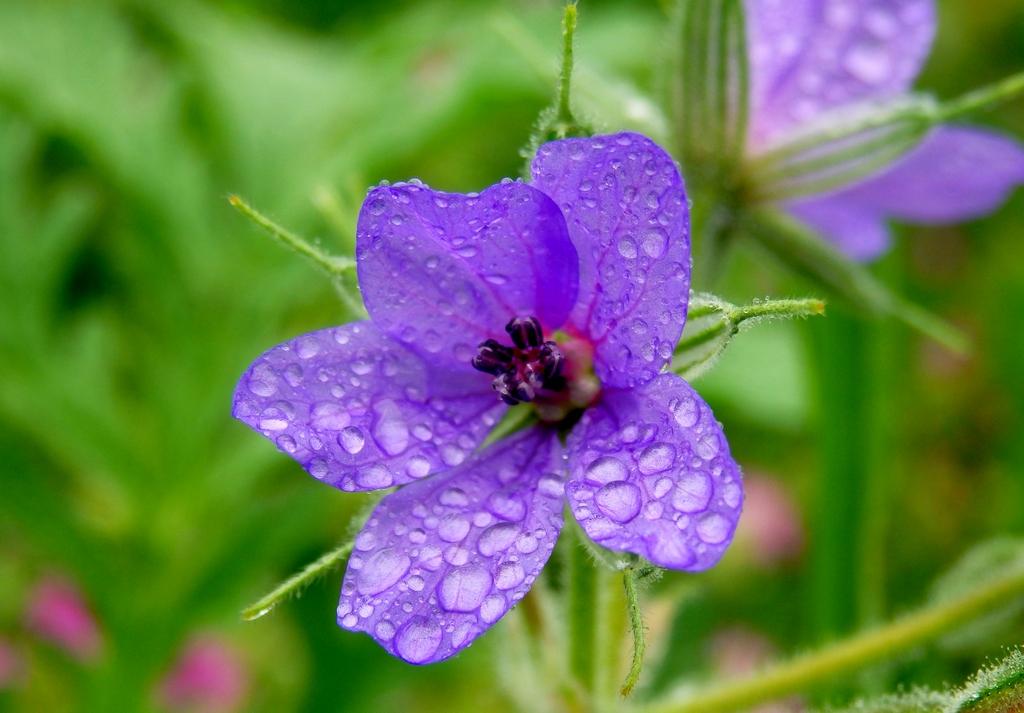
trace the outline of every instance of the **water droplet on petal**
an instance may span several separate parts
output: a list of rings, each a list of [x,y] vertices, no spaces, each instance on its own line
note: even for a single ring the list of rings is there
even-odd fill
[[[611,456],[605,456],[597,459],[590,464],[587,469],[585,475],[585,480],[590,483],[596,485],[603,485],[615,481],[624,480],[628,474],[628,470],[622,462]]]
[[[378,638],[385,641],[389,641],[393,638],[395,631],[395,627],[390,621],[383,620],[378,622],[375,628],[375,633]]]
[[[444,577],[438,588],[438,598],[440,606],[447,611],[462,612],[471,612],[477,609],[491,589],[492,583],[491,577],[486,571],[479,567],[471,565],[452,570]]]
[[[628,259],[634,259],[637,255],[637,246],[635,241],[631,237],[625,236],[619,239],[617,246],[620,255]]]
[[[364,446],[365,441],[365,437],[361,429],[355,426],[350,426],[343,429],[338,436],[339,445],[348,453],[353,455],[359,453]]]
[[[696,401],[690,397],[684,397],[672,406],[673,414],[678,424],[684,428],[690,428],[696,424],[699,416],[699,410]]]
[[[310,424],[314,428],[322,430],[340,430],[351,424],[351,418],[349,412],[340,404],[333,402],[321,402],[314,405],[311,413]]]
[[[442,518],[438,526],[438,536],[443,540],[447,542],[459,542],[467,535],[470,529],[470,522],[465,516],[456,514],[450,514]]]
[[[374,426],[373,433],[374,438],[386,454],[394,456],[404,452],[409,442],[409,431],[405,420],[394,401],[388,399],[375,404],[374,409],[378,416],[378,420]]]
[[[525,573],[521,565],[516,562],[506,562],[498,567],[495,572],[494,581],[495,586],[499,589],[504,590],[512,589],[522,583],[525,578]]]
[[[406,471],[409,476],[415,478],[420,478],[426,476],[429,472],[431,468],[430,462],[423,456],[414,456],[409,461],[406,468]]]
[[[705,509],[710,501],[713,491],[711,479],[706,473],[699,471],[685,471],[679,480],[672,498],[672,506],[680,512],[689,513],[699,512]]]
[[[497,491],[488,498],[486,507],[493,514],[503,519],[511,521],[519,521],[523,519],[526,512],[526,508],[525,504],[519,496],[505,491]]]
[[[271,407],[264,410],[260,415],[258,424],[261,429],[268,430],[283,430],[289,426],[289,421],[287,416],[281,408]]]
[[[638,467],[641,472],[645,474],[651,474],[665,471],[674,464],[676,455],[676,450],[674,446],[670,444],[662,442],[658,442],[651,445],[644,449],[640,454],[638,458]]]
[[[455,487],[444,490],[439,497],[439,503],[446,506],[462,508],[466,507],[469,503],[469,499],[464,490]]]
[[[357,484],[364,489],[378,489],[389,487],[393,482],[393,477],[391,472],[385,465],[377,463],[362,469],[358,472],[355,479]]]
[[[564,483],[562,477],[555,474],[549,474],[542,477],[538,483],[538,492],[547,497],[554,498],[561,498],[564,494]]]
[[[401,552],[392,548],[387,548],[379,551],[369,558],[359,573],[357,580],[357,589],[360,594],[372,596],[381,593],[398,582],[404,576],[411,566],[411,562],[408,556]]]
[[[492,624],[500,618],[505,613],[507,605],[504,596],[496,593],[485,598],[480,607],[480,618],[487,624]]]
[[[640,238],[641,245],[645,253],[652,258],[659,258],[665,253],[668,242],[668,237],[663,229],[656,227],[649,227],[642,232]]]
[[[720,544],[726,541],[730,536],[732,529],[731,523],[723,516],[717,513],[711,513],[700,519],[697,523],[696,528],[696,532],[700,539],[709,544]]]
[[[442,639],[443,633],[439,624],[431,618],[421,617],[411,621],[402,632],[398,635],[395,646],[397,653],[405,660],[410,663],[419,664],[428,662],[438,649]]]
[[[639,488],[634,484],[623,481],[616,481],[608,484],[599,489],[595,497],[598,508],[608,517],[615,522],[623,523],[631,521],[639,514],[642,502],[642,495]]]
[[[699,456],[705,460],[710,460],[718,454],[720,447],[719,437],[716,433],[712,432],[699,439],[696,444],[696,451]]]
[[[483,556],[490,557],[499,552],[506,550],[515,540],[520,531],[519,526],[513,523],[501,523],[490,527],[481,534],[477,544],[477,549]]]

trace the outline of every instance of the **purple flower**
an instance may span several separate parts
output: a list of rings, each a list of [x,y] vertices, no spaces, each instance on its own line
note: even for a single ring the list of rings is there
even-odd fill
[[[405,486],[381,501],[354,542],[337,613],[341,627],[367,632],[390,652],[416,665],[448,658],[466,646],[524,596],[546,562],[561,528],[565,500],[589,537],[609,549],[633,552],[665,567],[694,571],[714,565],[732,539],[742,500],[740,473],[712,411],[683,379],[665,371],[685,322],[690,278],[690,250],[686,194],[677,167],[664,151],[642,135],[623,134],[545,143],[532,164],[532,185],[508,181],[469,196],[435,191],[415,182],[370,190],[358,219],[356,256],[360,285],[371,320],[307,334],[268,351],[243,375],[235,395],[234,415],[274,441],[316,477],[346,491]],[[511,403],[532,403],[540,423],[475,452]]]
[[[814,121],[827,120],[829,112],[851,111],[855,105],[895,100],[909,90],[930,49],[936,26],[934,0],[746,0],[751,86],[750,151],[759,154]],[[941,126],[932,130],[918,146],[875,174],[833,191],[790,202],[784,208],[810,225],[855,259],[869,260],[883,253],[890,243],[887,219],[923,224],[956,222],[978,217],[995,209],[1017,185],[1024,183],[1024,150],[1018,142],[995,131],[961,126]]]

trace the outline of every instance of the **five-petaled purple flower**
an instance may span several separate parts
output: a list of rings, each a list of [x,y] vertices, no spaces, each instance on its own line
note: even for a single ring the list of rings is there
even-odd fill
[[[813,122],[826,121],[831,112],[848,112],[859,103],[892,101],[908,91],[931,47],[936,25],[934,0],[745,0],[751,70],[751,121],[748,150],[757,155]],[[890,240],[885,220],[892,218],[909,223],[930,224],[955,222],[978,217],[996,208],[1016,186],[1024,182],[1024,150],[1018,142],[993,131],[961,126],[941,126],[933,130],[917,147],[875,174],[833,191],[791,202],[785,209],[815,228],[853,258],[869,261],[887,250]]]
[[[666,370],[686,319],[690,274],[688,205],[678,168],[664,151],[642,135],[624,133],[543,144],[532,166],[532,185],[507,180],[476,195],[441,193],[416,182],[371,189],[359,214],[356,257],[359,281],[371,320],[313,332],[269,350],[243,374],[235,395],[234,415],[276,443],[319,479],[346,491],[405,486],[381,500],[355,541],[336,614],[342,628],[367,632],[390,652],[416,665],[446,659],[465,647],[524,596],[548,559],[561,528],[565,500],[589,537],[609,549],[636,553],[663,567],[695,571],[714,565],[731,540],[742,503],[741,475],[710,408],[684,380]],[[512,402],[532,403],[540,422],[474,453]]]

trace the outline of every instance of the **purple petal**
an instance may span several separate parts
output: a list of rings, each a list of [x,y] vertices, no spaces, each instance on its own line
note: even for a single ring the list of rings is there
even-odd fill
[[[442,375],[428,379],[428,368],[418,357],[366,321],[313,332],[272,348],[255,361],[241,378],[234,395],[233,415],[268,438],[317,478],[343,490],[370,490],[403,484],[461,463],[485,438],[506,409],[495,397],[488,376],[478,372]]]
[[[888,245],[887,217],[911,223],[929,224],[957,222],[978,217],[995,210],[1024,179],[1024,147],[1017,141],[992,131],[954,126],[944,126],[936,129],[918,146],[882,173],[834,193],[789,204],[787,210],[817,229],[855,259],[868,260],[881,254]]]
[[[358,220],[357,255],[359,282],[368,311],[377,326],[409,347],[429,363],[451,370],[469,370],[478,344],[488,338],[508,340],[504,327],[514,317],[536,316],[547,334],[562,326],[577,296],[578,260],[559,209],[547,196],[526,184],[510,182],[492,186],[477,196],[437,192],[416,184],[374,188],[365,200]]]
[[[566,493],[573,513],[591,539],[610,549],[632,552],[666,568],[700,571],[715,564],[729,545],[740,514],[743,497],[741,474],[729,451],[725,436],[707,404],[683,379],[673,374],[662,374],[638,390],[606,390],[599,405],[587,411],[568,439],[569,481]]]
[[[806,224],[814,228],[843,252],[855,260],[869,261],[883,254],[890,245],[890,234],[884,217],[879,211],[854,200],[849,200],[840,195],[798,201],[787,205],[787,210]]]
[[[564,459],[555,431],[538,427],[521,432],[491,446],[449,472],[407,486],[381,500],[355,541],[355,550],[348,564],[337,614],[342,628],[369,633],[389,652],[413,664],[431,663],[450,657],[467,646],[526,593],[548,559],[563,523]]]
[[[689,219],[684,186],[675,164],[667,153],[648,138],[631,132],[614,135],[555,141],[541,146],[532,165],[533,184],[550,195],[565,213],[571,237],[580,258],[580,284],[578,300],[569,320],[572,329],[593,343],[595,350],[595,372],[604,384],[619,388],[643,383],[654,377],[668,362],[679,339],[685,319],[690,277]]]
[[[934,0],[858,0],[831,3],[824,0],[745,0],[751,70],[751,144],[761,148],[788,129],[815,118],[829,110],[858,101],[886,99],[904,92],[911,86],[929,52],[936,28]]]

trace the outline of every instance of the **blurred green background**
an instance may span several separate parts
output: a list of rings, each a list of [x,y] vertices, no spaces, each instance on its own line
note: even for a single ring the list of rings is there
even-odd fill
[[[196,634],[216,637],[235,660],[243,692],[213,711],[438,711],[510,709],[492,665],[502,635],[495,631],[454,660],[420,669],[391,658],[367,637],[343,632],[334,623],[340,571],[259,621],[243,624],[237,612],[282,578],[341,541],[364,500],[316,483],[288,458],[228,415],[235,380],[260,352],[296,334],[350,320],[325,277],[273,243],[229,207],[226,196],[237,192],[270,216],[338,253],[351,250],[355,212],[367,184],[418,177],[438,189],[469,192],[518,173],[532,122],[552,96],[561,7],[553,2],[223,0],[219,2],[1,0],[0,5],[0,638],[21,662],[0,691],[0,711],[207,710],[160,695],[160,683]],[[1024,195],[1018,194],[996,215],[962,227],[899,229],[898,248],[876,267],[886,282],[970,332],[977,349],[963,358],[896,325],[865,325],[835,309],[819,323],[773,324],[742,334],[714,371],[695,384],[714,408],[751,483],[750,518],[721,566],[703,575],[669,574],[648,596],[648,623],[660,655],[645,675],[653,688],[735,672],[924,602],[936,577],[974,544],[997,535],[1024,535]],[[643,108],[636,97],[653,92],[665,10],[656,2],[582,0],[578,35],[579,93],[591,92],[608,128]],[[940,2],[940,33],[920,86],[949,97],[1024,67],[1024,5],[1014,0]],[[1003,644],[1022,643],[1020,619],[1003,617],[997,626],[960,636],[805,699],[806,704],[843,700],[860,692],[960,681]],[[78,658],[34,633],[26,614],[38,582],[53,575],[75,582],[102,635],[101,653]],[[740,254],[721,290],[730,301],[815,293],[759,260]],[[983,116],[984,122],[1024,135],[1024,100]],[[849,497],[828,488],[851,482]]]

